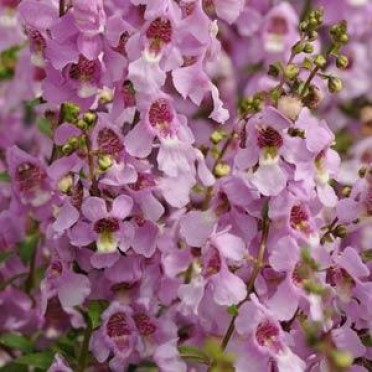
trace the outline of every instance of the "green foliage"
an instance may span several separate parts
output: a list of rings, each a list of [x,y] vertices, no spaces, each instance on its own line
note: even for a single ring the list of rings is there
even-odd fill
[[[26,337],[12,332],[13,333],[5,333],[1,335],[0,336],[0,344],[10,348],[12,349],[16,349],[27,353],[33,351],[33,343],[28,339]]]
[[[17,358],[13,361],[14,364],[23,365],[25,365],[31,367],[39,368],[43,370],[47,370],[52,363],[53,361],[54,356],[53,352],[49,351],[44,351],[46,352],[39,352],[27,354],[21,356]]]
[[[92,329],[95,329],[99,327],[101,323],[101,315],[108,306],[108,302],[103,300],[93,300],[95,301],[91,301],[88,307],[88,315],[90,319],[92,325]]]

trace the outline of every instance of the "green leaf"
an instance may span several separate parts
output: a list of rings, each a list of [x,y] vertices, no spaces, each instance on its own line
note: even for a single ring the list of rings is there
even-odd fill
[[[178,349],[181,357],[186,360],[202,363],[208,364],[209,363],[209,359],[207,354],[200,348],[190,345],[181,345],[177,347],[179,348]]]
[[[95,301],[91,301],[88,307],[88,315],[90,319],[92,324],[92,328],[95,329],[100,326],[101,322],[101,315],[103,312],[108,306],[108,302],[103,300],[93,300]]]
[[[37,120],[37,124],[39,131],[49,138],[52,138],[53,134],[52,127],[50,121],[44,117],[42,117]]]
[[[0,344],[8,347],[13,349],[17,349],[20,350],[24,352],[29,352],[33,350],[33,343],[25,337],[21,335],[14,333],[7,333],[0,335]]]
[[[47,352],[42,352],[34,353],[23,355],[14,360],[14,363],[22,365],[26,365],[47,370],[52,363],[53,362],[54,354],[49,351],[45,351]]]
[[[28,367],[25,365],[20,365],[13,362],[11,362],[7,364],[0,368],[0,372],[28,372]]]
[[[0,181],[3,182],[10,182],[11,180],[11,179],[8,173],[6,172],[8,171],[2,171],[4,172],[0,172]]]

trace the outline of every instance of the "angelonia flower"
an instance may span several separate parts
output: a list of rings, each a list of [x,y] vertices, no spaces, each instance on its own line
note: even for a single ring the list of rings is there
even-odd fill
[[[269,372],[342,371],[366,372],[372,370],[372,135],[371,35],[372,3],[365,0],[320,1],[157,0],[0,0],[0,365],[4,370],[79,371],[161,371],[165,372],[208,371]]]

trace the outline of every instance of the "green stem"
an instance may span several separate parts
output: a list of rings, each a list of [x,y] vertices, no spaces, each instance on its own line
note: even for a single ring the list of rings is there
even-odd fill
[[[89,346],[90,340],[93,330],[93,326],[89,316],[85,316],[86,323],[87,325],[84,333],[84,337],[81,349],[78,360],[77,372],[84,372],[85,370],[88,355],[89,351]]]
[[[264,256],[266,249],[267,242],[269,231],[269,219],[266,213],[263,219],[263,227],[261,240],[259,248],[258,256],[251,275],[248,281],[247,286],[247,295],[245,299],[238,304],[238,308],[249,299],[250,295],[253,291],[255,282],[261,270],[264,265]],[[227,330],[222,340],[221,345],[221,349],[225,350],[234,332],[235,328],[235,322],[237,315],[234,315],[231,320]]]
[[[53,144],[52,153],[50,158],[49,160],[49,164],[51,164],[57,159],[58,155],[57,145],[54,142]],[[62,103],[60,107],[60,109],[58,117],[57,127],[61,125],[63,123],[64,119],[64,104]],[[55,127],[54,129],[56,129]]]
[[[305,0],[304,3],[304,5],[302,9],[300,19],[303,20],[304,20],[307,15],[312,7],[312,0]]]
[[[92,195],[94,196],[98,196],[101,194],[100,193],[97,180],[95,176],[94,162],[94,158],[91,146],[91,143],[90,138],[88,133],[85,133],[85,137],[87,153],[89,172],[89,177],[92,183],[91,190],[90,190]]]
[[[318,71],[321,68],[318,66],[316,66],[311,72],[308,77],[302,88],[301,92],[300,93],[300,97],[303,97],[312,80],[316,75]]]
[[[25,282],[25,291],[28,293],[30,293],[35,284],[35,277],[36,271],[35,273],[36,265],[37,247],[37,243],[35,248],[34,246],[34,249],[31,258],[30,266],[27,278]]]

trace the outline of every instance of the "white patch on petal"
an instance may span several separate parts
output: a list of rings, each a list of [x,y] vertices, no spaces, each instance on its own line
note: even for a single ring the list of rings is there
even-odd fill
[[[105,253],[111,253],[116,251],[118,243],[117,240],[116,236],[113,232],[104,232],[99,234],[97,242],[97,248],[98,252]]]
[[[265,41],[265,49],[267,52],[276,53],[280,53],[284,51],[284,40],[283,36],[274,34],[269,34]]]
[[[91,97],[91,96],[96,94],[98,90],[96,87],[90,84],[83,83],[80,88],[78,92],[79,97],[84,98],[86,98]]]
[[[31,56],[31,60],[32,64],[38,67],[43,67],[45,66],[45,62],[43,57],[42,54],[38,53],[32,53]]]

